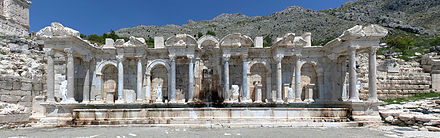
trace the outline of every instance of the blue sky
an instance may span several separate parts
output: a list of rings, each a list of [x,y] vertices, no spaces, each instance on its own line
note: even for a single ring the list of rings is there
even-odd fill
[[[50,25],[51,22],[59,22],[67,26],[79,31],[84,34],[100,34],[109,32],[111,29],[116,30],[121,28],[132,27],[140,25],[161,25],[174,24],[179,25],[186,24],[189,19],[196,21],[209,20],[222,13],[241,13],[250,16],[262,16],[269,15],[276,12],[281,11],[290,6],[300,6],[308,9],[319,10],[338,7],[348,0],[214,0],[122,0],[29,0],[33,2],[30,9],[30,16],[31,32],[36,32],[46,26]]]

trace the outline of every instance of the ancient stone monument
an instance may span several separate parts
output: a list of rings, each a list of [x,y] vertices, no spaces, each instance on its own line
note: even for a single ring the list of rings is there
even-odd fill
[[[123,124],[127,123],[156,124],[197,124],[208,121],[223,123],[231,122],[244,124],[259,120],[257,123],[269,123],[274,120],[289,123],[298,119],[319,121],[326,120],[340,121],[352,118],[356,121],[380,119],[377,112],[378,99],[376,89],[376,51],[379,47],[379,40],[387,34],[387,30],[377,25],[357,26],[347,30],[339,37],[322,46],[311,46],[311,32],[300,35],[289,33],[275,42],[272,47],[262,47],[262,37],[256,37],[255,42],[248,36],[238,33],[230,34],[220,39],[207,35],[198,39],[186,34],[178,34],[169,38],[155,37],[154,48],[149,48],[143,38],[130,37],[129,41],[107,39],[104,46],[93,45],[79,37],[79,32],[56,23],[37,32],[37,36],[44,40],[47,60],[47,102],[40,104],[46,108],[43,119],[49,124],[62,125],[72,123],[77,125],[88,124]],[[360,100],[357,85],[356,64],[357,54],[363,52],[369,53],[369,97],[367,101]],[[60,80],[54,79],[56,75],[67,76],[67,93],[65,98],[55,96]],[[345,82],[348,82],[348,100],[344,99]],[[183,121],[189,117],[193,121]]]

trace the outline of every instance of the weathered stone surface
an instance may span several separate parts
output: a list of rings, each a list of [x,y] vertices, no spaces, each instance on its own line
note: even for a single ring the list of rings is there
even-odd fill
[[[9,102],[18,102],[19,101],[21,97],[19,96],[4,95],[1,95],[0,97],[0,101]]]
[[[424,127],[426,128],[430,131],[440,131],[440,128],[438,127],[428,126]]]
[[[22,83],[21,91],[22,90],[28,90],[26,91],[31,90],[32,90],[32,84],[30,83]]]

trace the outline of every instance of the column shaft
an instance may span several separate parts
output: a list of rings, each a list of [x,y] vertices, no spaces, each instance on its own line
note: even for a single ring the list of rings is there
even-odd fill
[[[86,74],[85,74],[83,90],[83,101],[81,102],[86,103],[90,102],[90,73],[92,65],[90,61],[91,59],[91,57],[86,57],[84,61],[85,61],[85,65],[86,69],[85,67]]]
[[[151,99],[151,76],[148,74],[147,73],[145,80],[146,86],[145,95],[146,95],[145,97],[148,104]]]
[[[356,49],[352,47],[350,47],[349,50],[349,101],[360,101],[359,98],[359,92],[357,91],[356,84],[356,54]]]
[[[73,49],[69,48],[66,48],[65,51],[67,55],[67,80],[68,84],[67,85],[67,101],[65,102],[73,103],[75,102],[74,95],[74,74],[74,58],[73,53],[74,53]]]
[[[53,54],[53,50],[51,49],[50,48],[47,52],[46,50],[47,67],[47,76],[46,80],[47,86],[47,92],[46,96],[47,96],[46,102],[55,102],[54,95],[54,88],[55,82],[54,67]]]
[[[229,83],[229,58],[231,57],[227,56],[223,56],[224,58],[223,57],[224,61],[224,95],[225,93],[224,98],[225,101],[229,101],[230,100],[229,98],[230,94],[229,92],[230,88]]]
[[[249,95],[247,81],[248,83],[247,78],[247,59],[243,58],[242,65],[243,69],[242,67],[242,92],[243,90],[242,95],[243,93],[242,98],[243,102],[250,102],[248,98],[249,98]]]
[[[277,82],[276,80],[277,89],[276,102],[278,103],[283,102],[282,97],[282,63],[281,65],[283,56],[281,55],[277,55],[276,59],[275,57],[277,64],[276,62],[277,66],[277,69],[276,67],[277,71],[276,76]]]
[[[124,74],[123,59],[123,55],[119,55],[117,56],[118,62],[118,67],[117,65],[118,71],[118,97],[116,102],[119,103],[124,103],[125,100],[124,99],[123,93],[124,85]]]
[[[176,101],[176,65],[175,60],[173,57],[171,60],[171,73],[170,71],[171,75],[171,90],[170,101],[171,103],[175,103]]]
[[[137,67],[137,88],[136,95],[137,99],[135,99],[139,102],[143,102],[142,101],[144,98],[144,94],[142,92],[142,82],[143,78],[142,71],[142,59],[140,58],[138,58]]]
[[[192,57],[191,59],[190,57],[189,68],[189,82],[188,86],[189,84],[188,89],[188,100],[186,101],[191,102],[193,101],[194,89],[194,62],[193,64],[194,57]]]
[[[371,48],[369,52],[369,99],[367,100],[372,101],[378,101],[377,92],[376,68],[376,48]]]
[[[297,102],[302,101],[301,98],[301,92],[302,94],[301,87],[301,65],[300,56],[297,55],[296,59],[295,70],[295,101]]]

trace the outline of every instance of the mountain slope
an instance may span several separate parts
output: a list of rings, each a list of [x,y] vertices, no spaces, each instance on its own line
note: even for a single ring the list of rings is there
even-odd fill
[[[180,26],[176,25],[158,26],[140,26],[129,28],[124,28],[116,31],[117,35],[125,37],[131,36],[144,37],[164,36],[166,38],[179,33],[187,33],[195,36],[200,32],[204,34],[209,30],[216,32],[218,39],[230,33],[240,33],[248,35],[253,38],[257,36],[269,36],[273,39],[280,37],[289,32],[300,34],[304,32],[312,32],[312,38],[314,42],[336,37],[345,30],[357,24],[378,24],[390,28],[392,33],[396,29],[410,33],[421,34],[439,34],[440,10],[440,0],[359,0],[352,2],[347,2],[339,8],[319,11],[315,11],[295,6],[290,7],[282,11],[266,16],[262,16],[248,17],[242,14],[222,14],[211,20],[203,21],[188,21],[188,23]]]

